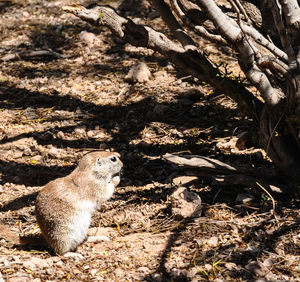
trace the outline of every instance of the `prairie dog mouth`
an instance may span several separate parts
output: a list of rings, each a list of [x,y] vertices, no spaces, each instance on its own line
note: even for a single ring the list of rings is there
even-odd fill
[[[120,174],[122,173],[119,172],[114,174],[113,173],[111,180],[111,181],[115,186],[119,184],[120,182]]]

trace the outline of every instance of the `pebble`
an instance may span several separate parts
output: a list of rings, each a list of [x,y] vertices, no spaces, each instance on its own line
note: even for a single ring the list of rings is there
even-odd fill
[[[198,177],[194,176],[179,176],[174,178],[173,177],[172,183],[177,186],[181,185],[192,184],[190,183],[194,182],[198,180]]]
[[[26,276],[14,276],[16,277],[11,277],[6,280],[8,282],[27,282],[32,281],[32,279]]]
[[[206,241],[207,245],[210,247],[215,247],[217,246],[219,241],[218,238],[219,237],[214,236],[212,237]]]
[[[85,31],[81,31],[79,35],[79,37],[80,41],[81,41],[87,44],[88,45],[92,45],[96,39],[96,37],[94,33],[89,32]]]
[[[138,83],[146,82],[148,81],[151,75],[151,73],[146,63],[142,62],[137,62],[137,63],[133,65],[130,69],[128,73],[125,77],[125,80],[132,82],[140,82]]]
[[[201,213],[201,199],[199,195],[194,192],[191,192],[186,189],[188,188],[183,187],[179,187],[170,197],[172,208],[172,214],[177,217],[182,218],[184,218],[194,216],[199,216]]]
[[[53,147],[49,149],[48,154],[54,157],[55,157],[59,158],[60,156],[60,154],[58,149],[54,147]]]
[[[51,258],[49,259],[43,259],[35,257],[32,257],[31,259],[24,262],[23,263],[23,267],[27,269],[29,269],[33,271],[37,269],[45,268],[49,267],[53,265],[53,262]]]
[[[150,274],[150,269],[147,267],[139,267],[137,270],[137,271],[148,274],[149,272]]]
[[[225,268],[226,268],[231,271],[237,268],[237,265],[236,264],[231,262],[228,262],[224,264]]]
[[[78,135],[85,134],[86,130],[86,127],[77,127],[74,129],[74,133]]]
[[[241,193],[239,194],[238,194],[235,200],[236,203],[239,204],[246,204],[252,202],[254,200],[254,196],[250,194],[245,193]]]
[[[57,131],[56,137],[60,139],[64,139],[65,137],[64,132],[60,131],[58,133]]]

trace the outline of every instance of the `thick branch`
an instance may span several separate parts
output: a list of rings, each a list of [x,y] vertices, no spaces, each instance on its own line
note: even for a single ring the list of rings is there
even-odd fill
[[[215,159],[205,157],[197,155],[185,155],[165,154],[163,157],[166,161],[184,168],[193,169],[193,173],[196,175],[204,175],[207,177],[212,177],[214,180],[213,185],[236,185],[255,186],[256,182],[260,182],[267,186],[272,190],[274,190],[281,193],[283,189],[276,186],[270,184],[275,182],[271,179],[274,177],[274,171],[265,169],[264,171],[260,171],[257,169],[246,169],[238,168]]]
[[[256,42],[267,49],[271,52],[276,56],[283,60],[285,62],[289,61],[288,60],[288,57],[286,53],[273,44],[268,40],[260,33],[255,29],[247,25],[243,24],[242,25],[243,31],[254,39],[255,41]]]
[[[300,11],[299,7],[298,2],[297,0],[280,0],[280,3],[285,16],[286,21],[288,26],[293,26],[298,25],[298,29],[299,28],[300,16]]]
[[[181,27],[172,13],[169,8],[164,1],[156,0],[151,0],[150,2],[152,3],[161,16],[168,26],[170,30],[173,34],[180,42],[184,48],[186,50],[190,50],[188,49],[195,50],[196,48],[195,44],[193,41],[186,33]]]
[[[274,90],[268,78],[265,73],[260,70],[256,64],[255,59],[254,48],[248,40],[244,35],[243,31],[226,16],[216,4],[213,0],[198,0],[199,4],[203,9],[207,11],[208,16],[214,23],[220,32],[232,45],[238,49],[239,53],[239,61],[242,68],[246,75],[249,79],[256,87],[260,92],[266,103],[271,108],[279,105],[282,99],[281,95]]]
[[[271,9],[274,21],[277,29],[280,36],[281,43],[284,49],[288,56],[288,60],[290,68],[297,68],[297,63],[294,50],[291,43],[290,38],[285,27],[278,7],[274,0],[269,0],[269,6]]]
[[[261,102],[250,92],[241,85],[231,79],[222,77],[218,70],[211,65],[207,58],[195,50],[186,50],[174,42],[170,40],[163,34],[155,31],[149,27],[135,24],[133,21],[120,17],[112,8],[98,6],[91,9],[86,9],[81,6],[66,6],[63,10],[73,13],[84,20],[89,21],[95,25],[102,23],[106,25],[132,45],[150,48],[161,53],[171,60],[172,63],[185,72],[211,84],[217,89],[223,92],[234,100],[253,118],[259,123],[259,116],[263,106],[263,103]],[[97,17],[99,14],[103,15],[100,22]],[[106,18],[107,14],[111,17],[108,21]]]
[[[239,171],[234,167],[232,166],[215,159],[205,157],[197,155],[181,155],[167,154],[163,156],[163,158],[168,161],[176,164],[180,166],[184,166],[201,168],[201,169],[218,171],[218,173],[233,173]]]
[[[220,8],[216,5],[214,1],[210,0],[198,0],[199,5],[208,13],[208,16],[213,22],[216,27],[225,38],[230,42],[235,43],[239,40],[241,39],[241,31],[239,27],[235,24],[233,24],[233,21],[226,15],[222,12]]]
[[[197,25],[194,28],[197,33],[203,37],[210,41],[218,44],[223,46],[227,46],[228,44],[226,40],[222,38],[222,36],[209,33],[204,27]]]

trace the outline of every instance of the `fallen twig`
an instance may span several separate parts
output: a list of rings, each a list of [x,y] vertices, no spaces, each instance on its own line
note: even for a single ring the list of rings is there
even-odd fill
[[[37,50],[33,51],[24,51],[13,53],[7,54],[0,58],[0,60],[5,62],[19,59],[19,60],[31,58],[40,57],[52,57],[56,59],[65,58],[65,56],[51,50]]]
[[[168,161],[181,167],[193,168],[194,175],[200,176],[211,177],[213,181],[212,184],[216,186],[238,185],[249,186],[256,186],[257,182],[261,183],[273,192],[282,193],[286,187],[283,185],[274,185],[270,172],[263,171],[253,168],[242,169],[225,163],[215,159],[210,158],[197,155],[182,155],[166,154],[162,157]]]

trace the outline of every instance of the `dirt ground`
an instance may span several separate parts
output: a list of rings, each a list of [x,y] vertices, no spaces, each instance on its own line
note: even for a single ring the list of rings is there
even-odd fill
[[[244,168],[272,168],[272,164],[254,142],[240,148],[228,145],[234,136],[254,129],[253,121],[239,114],[235,103],[220,93],[215,93],[210,86],[178,72],[159,54],[150,50],[131,46],[116,38],[104,26],[97,29],[71,15],[63,13],[61,6],[75,1],[6,0],[0,2],[0,55],[2,59],[0,73],[0,281],[54,281],[59,280],[82,281],[244,281],[255,279],[262,281],[300,281],[300,268],[299,201],[287,195],[273,193],[277,210],[274,216],[272,198],[263,190],[256,187],[236,185],[221,186],[205,176],[193,177],[194,173],[166,162],[162,157],[166,153],[194,154],[212,158]],[[76,251],[84,256],[83,260],[55,256],[49,249],[15,245],[7,234],[39,234],[34,213],[34,199],[41,186],[54,179],[69,174],[86,151],[108,147],[120,152],[124,166],[121,182],[112,199],[103,205],[93,219],[89,233],[108,236],[110,241],[82,244]],[[202,198],[202,216],[181,218],[174,215],[170,198],[178,186],[184,186]],[[150,69],[152,75],[148,82],[132,84],[124,79],[132,65],[143,60]],[[226,61],[234,72],[239,71],[234,57],[222,55],[216,47],[203,41],[198,41],[217,63]],[[164,26],[152,10],[149,16],[138,20],[166,32]],[[49,56],[26,57],[24,51],[52,50]],[[236,199],[243,192],[253,197],[251,203],[243,204]],[[119,5],[117,1],[111,3],[115,8]]]

